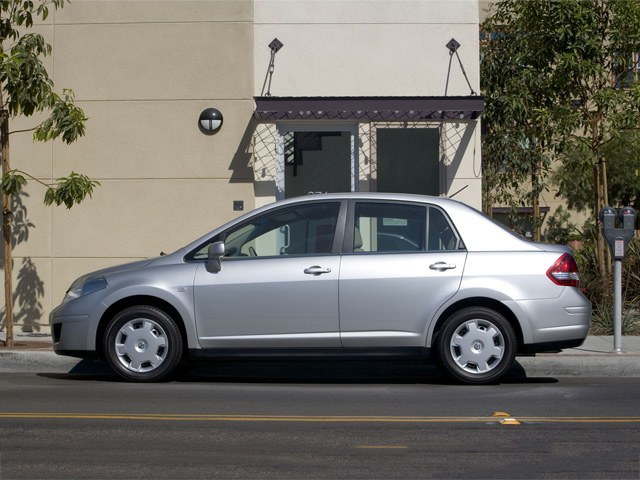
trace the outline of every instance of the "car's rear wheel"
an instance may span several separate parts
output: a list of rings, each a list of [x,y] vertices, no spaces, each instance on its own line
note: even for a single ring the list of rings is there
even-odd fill
[[[130,381],[145,382],[159,381],[168,377],[174,370],[181,358],[183,346],[181,336],[174,320],[160,309],[148,306],[136,306],[125,309],[115,316],[108,325],[104,338],[104,350],[107,361],[117,374]]]
[[[438,359],[441,366],[446,372],[462,382],[472,384],[483,384],[495,382],[509,370],[513,363],[515,357],[517,342],[513,328],[503,315],[491,309],[483,307],[471,307],[458,311],[446,320],[436,339],[436,350]]]

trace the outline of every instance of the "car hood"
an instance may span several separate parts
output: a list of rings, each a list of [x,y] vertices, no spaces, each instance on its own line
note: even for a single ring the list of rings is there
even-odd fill
[[[149,265],[158,259],[156,258],[153,258],[144,260],[125,264],[123,264],[95,271],[82,276],[77,279],[74,283],[74,285],[87,279],[99,276],[108,276],[117,273],[143,268]]]

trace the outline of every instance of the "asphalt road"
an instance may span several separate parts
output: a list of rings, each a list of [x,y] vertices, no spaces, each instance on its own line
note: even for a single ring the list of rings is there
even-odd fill
[[[640,378],[514,378],[500,385],[474,387],[456,385],[443,378],[418,376],[420,366],[384,365],[365,369],[355,366],[308,365],[223,365],[207,371],[195,371],[181,376],[179,381],[149,385],[124,383],[109,375],[8,373],[0,374],[0,480],[18,478],[378,478],[640,478]],[[491,416],[497,412],[507,413],[514,422]]]

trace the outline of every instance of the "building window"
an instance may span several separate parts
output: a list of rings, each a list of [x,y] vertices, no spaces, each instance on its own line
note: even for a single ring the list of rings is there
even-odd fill
[[[614,58],[614,66],[613,70],[617,73],[613,73],[612,83],[616,89],[627,89],[632,87],[636,82],[638,78],[638,73],[639,69],[638,66],[640,58],[640,53],[632,53],[625,65],[621,67],[619,60]],[[623,71],[618,73],[618,69]]]

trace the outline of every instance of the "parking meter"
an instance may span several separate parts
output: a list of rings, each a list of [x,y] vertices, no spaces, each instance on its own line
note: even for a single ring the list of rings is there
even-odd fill
[[[618,212],[613,207],[604,207],[600,212],[599,217],[602,223],[602,228],[604,237],[608,244],[614,260],[621,260],[625,255],[627,246],[634,236],[635,232],[636,212],[632,207],[624,207]],[[620,220],[622,228],[616,228],[616,219]]]
[[[624,353],[622,349],[622,259],[624,258],[628,244],[633,238],[635,233],[636,211],[631,207],[623,207],[618,213],[613,207],[604,207],[599,214],[600,221],[602,222],[602,229],[603,235],[609,245],[610,250],[614,260],[614,270],[613,274],[614,292],[614,353]],[[616,228],[616,218],[620,221],[622,228]]]

